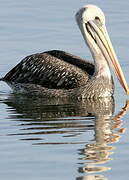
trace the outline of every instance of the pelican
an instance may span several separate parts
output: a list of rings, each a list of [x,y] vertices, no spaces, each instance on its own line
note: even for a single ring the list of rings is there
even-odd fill
[[[85,41],[91,52],[92,56],[94,60],[94,63],[90,62],[86,60],[63,51],[58,50],[54,50],[48,51],[41,53],[33,54],[24,58],[24,59],[11,70],[1,79],[9,84],[13,88],[14,92],[22,93],[30,95],[37,95],[45,97],[68,97],[87,98],[91,98],[108,97],[113,95],[114,91],[114,85],[113,80],[110,69],[114,69],[119,80],[126,93],[129,94],[129,90],[119,63],[111,42],[105,25],[105,18],[104,14],[100,8],[94,5],[86,5],[77,12],[75,16],[77,23]]]

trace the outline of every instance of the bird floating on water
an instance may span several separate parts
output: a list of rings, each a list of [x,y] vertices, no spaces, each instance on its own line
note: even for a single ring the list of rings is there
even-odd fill
[[[110,67],[114,69],[119,80],[122,86],[125,90],[127,94],[129,94],[129,90],[122,71],[113,48],[105,26],[105,18],[104,14],[100,8],[94,5],[86,5],[79,10],[75,15],[77,23],[80,29],[84,39],[90,50],[94,60],[94,63],[88,61],[79,57],[75,56],[63,51],[57,50],[48,51],[31,55],[25,58],[1,79],[6,82],[12,87],[14,91],[18,93],[22,93],[30,95],[37,95],[45,97],[66,97],[89,98],[95,98],[112,96],[114,92],[114,85],[112,76],[110,71]]]

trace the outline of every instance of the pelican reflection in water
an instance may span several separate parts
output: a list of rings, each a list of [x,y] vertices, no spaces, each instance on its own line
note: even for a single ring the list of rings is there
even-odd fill
[[[111,167],[107,167],[106,163],[112,159],[111,154],[113,153],[115,145],[112,143],[119,141],[121,133],[124,133],[125,129],[121,127],[122,123],[121,118],[126,112],[129,106],[129,102],[122,109],[118,115],[114,116],[114,109],[115,103],[112,97],[108,98],[100,98],[96,100],[91,99],[79,100],[69,100],[64,102],[64,100],[60,99],[53,100],[53,97],[48,104],[48,99],[44,100],[38,97],[30,97],[12,94],[8,99],[2,101],[8,106],[7,108],[9,112],[9,119],[13,119],[14,126],[16,127],[13,133],[7,135],[10,136],[14,136],[20,140],[26,142],[31,143],[36,146],[40,145],[56,145],[60,146],[69,144],[76,149],[76,145],[73,144],[79,144],[77,150],[79,158],[78,169],[79,173],[84,177],[77,178],[77,180],[94,180],[98,178],[104,180],[105,180],[105,176],[101,176],[101,172],[106,171],[111,169]],[[87,140],[87,134],[94,132],[91,140]],[[79,139],[78,136],[84,137]],[[57,153],[58,155],[58,148],[56,148]],[[99,172],[96,176],[95,174]],[[11,126],[12,128],[12,121]]]
[[[25,58],[2,78],[1,80],[5,81],[13,88],[15,92],[22,93],[30,95],[38,95],[46,97],[67,97],[88,98],[92,98],[105,97],[112,96],[114,92],[113,80],[111,75],[110,68],[114,69],[119,80],[122,86],[125,90],[127,94],[129,94],[129,90],[122,71],[113,48],[105,26],[105,18],[104,14],[100,8],[94,5],[86,5],[79,10],[76,14],[76,20],[84,39],[90,50],[94,60],[94,63],[93,63],[70,54],[63,51],[55,50],[35,54],[28,56]]]
[[[100,173],[104,171],[111,170],[111,168],[103,165],[110,161],[114,159],[110,157],[112,155],[115,148],[112,144],[119,141],[121,134],[125,132],[125,128],[122,128],[122,120],[120,120],[122,117],[126,112],[129,106],[129,102],[127,102],[125,106],[119,114],[114,117],[111,116],[111,110],[109,113],[109,110],[111,109],[107,108],[107,113],[98,113],[96,114],[95,127],[95,138],[89,143],[85,145],[85,148],[81,149],[79,149],[79,153],[81,156],[80,160],[82,161],[81,166],[78,170],[82,173],[90,173],[90,175],[84,176],[76,179],[79,180],[109,180],[100,174],[95,174],[99,172]]]

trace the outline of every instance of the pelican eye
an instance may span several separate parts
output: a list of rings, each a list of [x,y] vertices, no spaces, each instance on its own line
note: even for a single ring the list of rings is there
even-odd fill
[[[100,19],[97,15],[95,18],[96,21],[100,21]]]
[[[96,16],[94,20],[97,26],[99,26],[99,27],[103,25],[99,17]]]

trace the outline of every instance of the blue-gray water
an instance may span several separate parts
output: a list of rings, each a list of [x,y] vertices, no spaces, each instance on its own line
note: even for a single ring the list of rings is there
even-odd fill
[[[127,97],[117,79],[115,79],[116,91],[115,90],[114,100],[106,100],[103,102],[76,101],[45,100],[37,98],[33,98],[13,95],[9,87],[4,83],[0,81],[0,179],[4,180],[25,179],[36,180],[42,179],[49,180],[53,179],[58,180],[105,180],[115,180],[128,179],[129,175],[129,113],[127,108],[122,109],[126,104]],[[46,1],[38,0],[24,0],[20,1],[2,0],[0,2],[0,78],[24,57],[30,54],[52,49],[62,49],[69,52],[86,58],[91,59],[90,52],[86,46],[75,22],[74,15],[77,10],[82,6],[86,4],[95,4],[101,7],[106,15],[106,20],[107,28],[126,78],[129,85],[128,73],[129,69],[129,2],[117,1],[107,0],[109,1],[93,0],[82,1],[76,0],[65,1],[55,0],[50,0]]]

